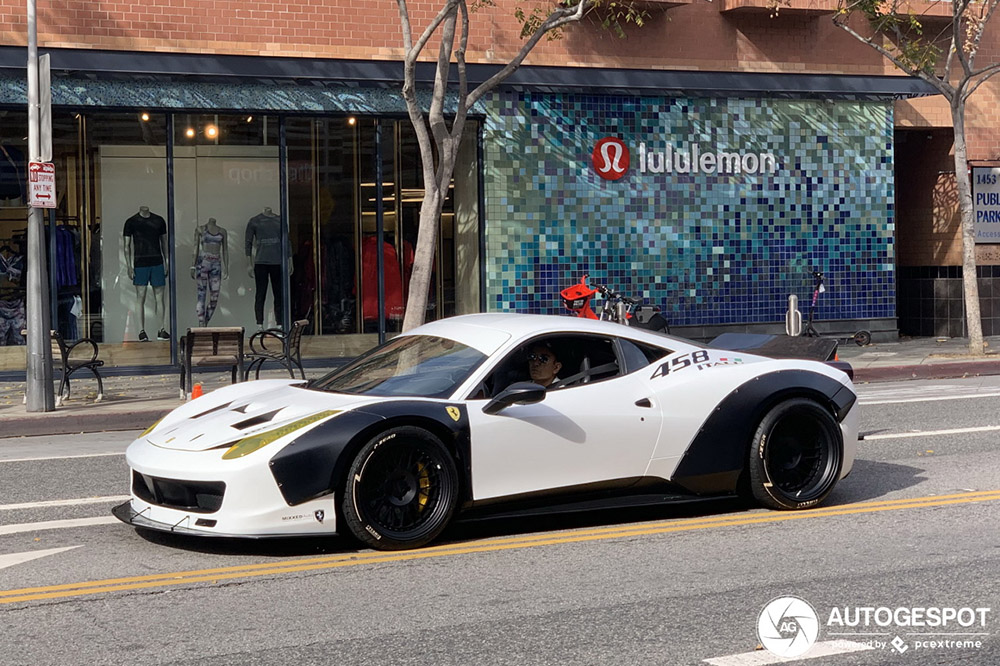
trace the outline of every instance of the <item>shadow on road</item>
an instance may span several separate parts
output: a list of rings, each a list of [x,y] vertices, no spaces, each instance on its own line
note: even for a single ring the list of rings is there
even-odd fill
[[[912,466],[860,459],[856,459],[851,475],[837,484],[823,506],[839,505],[880,499],[893,492],[908,489],[928,480],[923,476],[926,470]]]
[[[432,545],[454,544],[481,539],[592,527],[612,527],[651,521],[722,515],[747,510],[747,505],[734,497],[702,499],[688,502],[645,506],[631,506],[575,511],[552,512],[529,515],[496,515],[458,521],[448,528]],[[168,533],[136,527],[137,535],[154,544],[205,554],[262,556],[279,558],[369,552],[350,538],[337,535],[325,537],[288,537],[261,539],[209,538]]]
[[[614,527],[643,522],[717,516],[745,511],[748,507],[746,503],[734,497],[700,499],[685,502],[667,503],[642,506],[622,506],[610,508],[560,512],[555,510],[531,515],[511,515],[485,516],[457,522],[445,532],[439,542],[452,542],[545,532],[593,527]]]
[[[244,539],[217,537],[203,537],[174,534],[141,528],[135,528],[137,535],[151,543],[198,553],[226,555],[244,555],[278,557],[296,557],[357,552],[358,544],[350,539],[337,535],[313,537],[280,537],[264,539]]]

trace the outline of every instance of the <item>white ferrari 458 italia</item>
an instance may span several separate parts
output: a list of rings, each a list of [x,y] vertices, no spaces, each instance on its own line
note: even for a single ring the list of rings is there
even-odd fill
[[[802,509],[817,506],[852,469],[860,414],[848,367],[811,360],[780,359],[714,348],[638,328],[587,319],[542,315],[476,314],[434,321],[397,337],[317,380],[261,380],[224,387],[177,408],[135,440],[127,450],[132,499],[113,510],[118,518],[137,527],[191,535],[242,537],[343,534],[379,550],[415,548],[434,540],[456,516],[565,506],[584,501],[660,498],[664,501],[740,494],[772,509]]]

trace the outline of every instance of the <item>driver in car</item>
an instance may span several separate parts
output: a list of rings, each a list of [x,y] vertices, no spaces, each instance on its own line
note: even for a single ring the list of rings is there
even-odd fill
[[[549,387],[559,381],[558,374],[562,367],[551,347],[546,342],[532,345],[527,356],[529,373],[532,381],[544,387]]]

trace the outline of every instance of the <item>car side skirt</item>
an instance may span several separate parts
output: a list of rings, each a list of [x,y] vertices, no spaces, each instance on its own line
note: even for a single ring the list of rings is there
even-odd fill
[[[504,515],[519,515],[539,513],[554,513],[626,506],[637,506],[653,504],[662,504],[703,499],[670,482],[658,477],[630,477],[564,487],[548,489],[476,501],[463,510],[461,519],[493,518]]]

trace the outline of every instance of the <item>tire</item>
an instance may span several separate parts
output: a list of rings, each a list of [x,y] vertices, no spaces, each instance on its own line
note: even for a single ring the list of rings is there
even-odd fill
[[[864,330],[859,330],[853,337],[854,342],[859,346],[867,346],[871,341],[871,335],[870,331]]]
[[[843,462],[843,445],[840,427],[830,412],[811,399],[795,398],[781,402],[771,409],[760,422],[754,436],[748,464],[751,494],[759,504],[769,508],[781,510],[794,510],[810,508],[822,502],[833,488],[839,478]]]
[[[378,550],[399,550],[421,547],[436,538],[446,527],[455,513],[459,495],[458,473],[451,455],[439,439],[426,430],[411,426],[400,426],[381,433],[368,442],[356,455],[349,468],[341,497],[341,515],[351,535],[365,545]]]

